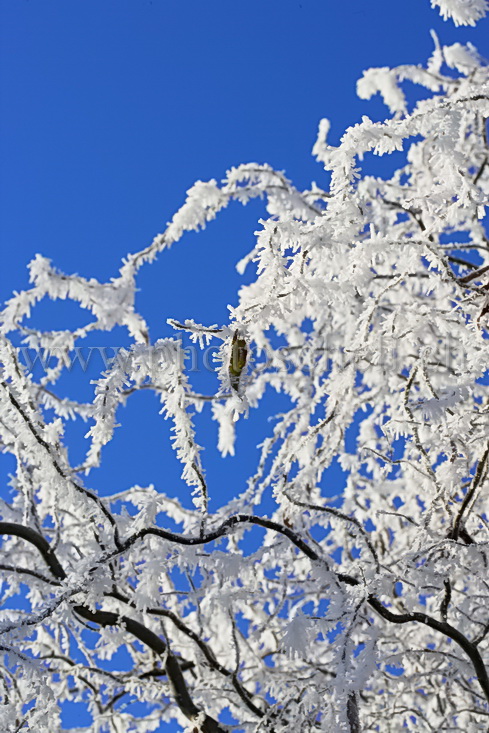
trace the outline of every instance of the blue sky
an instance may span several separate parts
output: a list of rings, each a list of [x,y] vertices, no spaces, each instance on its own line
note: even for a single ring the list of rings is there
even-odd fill
[[[0,235],[3,258],[0,286],[1,300],[27,285],[27,263],[38,252],[52,259],[59,269],[105,280],[116,274],[122,257],[145,246],[173,215],[196,179],[222,178],[228,167],[246,162],[267,162],[286,173],[298,187],[327,184],[327,177],[310,153],[321,116],[332,120],[331,141],[338,140],[345,128],[367,114],[377,120],[387,113],[378,97],[368,102],[356,99],[355,82],[368,66],[423,63],[432,51],[431,27],[437,31],[442,43],[470,40],[489,57],[489,20],[472,29],[458,29],[442,21],[426,0],[405,2],[350,0],[341,4],[325,0],[253,0],[246,2],[178,0],[1,0],[0,46],[1,142],[0,199],[2,203]],[[165,319],[192,317],[203,323],[224,323],[242,281],[234,265],[252,246],[258,219],[265,213],[261,202],[253,202],[244,208],[235,203],[202,233],[192,233],[140,273],[138,304],[150,324],[152,339],[173,334]],[[179,480],[179,469],[171,454],[167,438],[169,425],[163,424],[149,394],[136,396],[121,415],[122,426],[104,456],[106,465],[92,476],[93,487],[105,494],[132,483],[151,483],[173,494],[167,483]],[[256,463],[256,434],[266,427],[266,414],[240,424],[241,452],[224,462],[235,486],[248,476]],[[88,315],[74,304],[46,302],[36,308],[31,322],[50,329],[85,323]],[[89,398],[102,364],[95,359],[84,377],[78,368],[64,382],[66,396]],[[222,465],[208,446],[205,459],[216,497],[228,491],[222,477]],[[82,345],[116,347],[126,344],[122,330]],[[85,425],[71,427],[74,460],[80,454]],[[217,429],[207,421],[204,426],[211,445]],[[270,396],[270,411],[277,400]]]
[[[321,116],[332,120],[331,141],[338,140],[345,128],[367,114],[377,120],[387,114],[378,98],[368,102],[356,99],[355,82],[365,68],[424,62],[433,49],[429,29],[434,28],[443,44],[470,41],[489,57],[489,19],[474,28],[458,29],[440,19],[427,0],[394,1],[264,0],[0,0],[1,200],[0,238],[3,257],[0,284],[1,300],[27,285],[27,263],[38,252],[50,258],[59,269],[105,280],[116,274],[122,257],[150,242],[183,202],[186,190],[198,179],[222,178],[228,167],[246,162],[266,162],[285,172],[300,189],[314,180],[326,186],[327,178],[310,153]],[[257,201],[244,208],[235,203],[202,233],[189,235],[140,273],[138,303],[150,324],[153,339],[172,334],[165,320],[192,318],[204,323],[224,323],[242,280],[234,265],[252,246],[258,218],[264,214],[263,205]],[[104,495],[139,482],[177,495],[181,489],[179,470],[168,445],[169,432],[149,394],[139,395],[120,414],[121,427],[104,455],[104,467],[94,472],[89,483]],[[216,430],[205,418],[198,419],[210,487],[218,504],[243,485],[255,466],[257,437],[267,433],[267,412],[279,407],[279,399],[271,396],[265,408],[240,426],[238,456],[221,461],[212,447]],[[36,310],[32,322],[52,329],[85,322],[85,314],[69,304],[42,303]],[[95,364],[84,374],[78,369],[63,383],[67,395],[88,397],[99,370]],[[86,425],[72,426],[69,436],[74,457],[80,450]],[[92,341],[95,345],[123,346],[122,333]],[[342,482],[338,470],[331,475],[331,494]]]

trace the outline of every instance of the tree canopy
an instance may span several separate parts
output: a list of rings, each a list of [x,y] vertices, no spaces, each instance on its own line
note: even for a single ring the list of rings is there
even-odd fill
[[[471,44],[442,47],[435,36],[433,54],[425,66],[369,69],[357,83],[361,99],[380,93],[391,114],[383,123],[364,119],[346,130],[338,147],[328,143],[329,122],[322,119],[313,153],[330,175],[330,187],[299,191],[284,174],[265,165],[245,164],[229,170],[223,181],[196,182],[166,229],[146,248],[127,256],[109,283],[62,273],[40,255],[30,263],[31,289],[13,295],[1,312],[1,445],[17,458],[10,499],[1,500],[3,602],[25,589],[25,607],[3,609],[0,613],[2,654],[0,724],[2,730],[60,730],[59,700],[85,701],[93,718],[91,731],[150,731],[175,718],[187,731],[398,731],[487,730],[489,718],[489,621],[487,479],[489,465],[488,322],[489,314],[488,163],[489,71]],[[268,217],[260,222],[254,248],[238,265],[240,272],[254,266],[257,276],[239,292],[227,324],[170,321],[176,337],[154,341],[135,303],[138,272],[189,231],[203,228],[233,200],[245,205],[253,197],[265,198]],[[90,471],[99,464],[121,416],[120,408],[142,389],[154,392],[173,431],[172,446],[182,467],[182,484],[192,496],[193,508],[150,487],[135,487],[102,498],[90,486]],[[219,425],[218,447],[223,456],[235,452],[235,429],[271,390],[283,395],[285,408],[257,439],[262,456],[246,487],[232,485],[228,503],[214,511],[194,414],[206,410]],[[120,351],[97,381],[92,402],[69,401],[57,389],[79,338],[125,327],[133,345]],[[90,313],[90,323],[71,330],[41,331],[25,323],[33,307],[44,298],[73,300]],[[196,393],[187,374],[183,337],[202,350],[215,344],[220,388],[213,394]],[[476,22],[486,11],[483,0],[431,0],[458,23]],[[88,422],[87,449],[82,465],[72,465],[63,432],[71,420]],[[364,175],[359,167],[364,155],[386,155],[401,150],[404,162],[391,176]],[[325,472],[336,461],[347,473],[346,489],[333,499],[324,489]],[[23,363],[20,345],[54,357],[40,376]],[[130,672],[100,665],[124,646],[133,661]],[[135,717],[119,704],[128,695],[145,704],[143,716]],[[406,81],[422,87],[421,100],[410,105],[402,89]],[[251,551],[247,538],[261,529],[263,540]],[[260,511],[265,495],[274,498],[274,513]]]

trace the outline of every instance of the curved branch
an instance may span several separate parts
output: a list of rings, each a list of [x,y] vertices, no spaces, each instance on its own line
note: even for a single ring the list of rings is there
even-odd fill
[[[194,641],[201,651],[212,669],[224,676],[231,679],[234,687],[237,693],[249,709],[258,717],[263,717],[264,713],[253,703],[251,694],[243,686],[237,678],[235,674],[231,672],[218,661],[212,650],[205,641],[202,640],[199,635],[188,626],[185,623],[178,615],[168,609],[156,608],[148,608],[147,613],[170,619],[177,628],[188,637]],[[113,591],[110,595],[121,602],[132,605],[130,599],[118,591]]]
[[[99,610],[93,611],[82,605],[76,605],[73,609],[81,618],[98,624],[102,626],[123,625],[128,632],[159,655],[165,657],[165,669],[173,690],[176,702],[186,717],[193,721],[201,712],[191,699],[181,670],[177,660],[167,647],[166,643],[153,632],[137,621],[126,616],[121,616],[116,613]],[[55,577],[61,580],[66,579],[66,573],[57,558],[46,539],[36,531],[28,527],[7,522],[0,522],[0,534],[7,534],[23,538],[38,549],[46,563]],[[202,732],[207,733],[225,733],[214,719],[206,714]]]
[[[200,537],[187,537],[175,534],[159,528],[144,528],[127,539],[122,545],[122,552],[133,546],[138,540],[151,535],[180,544],[190,546],[206,544],[223,537],[235,526],[245,523],[258,525],[284,535],[310,559],[316,562],[326,563],[298,534],[289,528],[271,520],[257,516],[240,514],[230,517],[222,523],[220,527]],[[446,622],[441,622],[421,612],[414,612],[402,614],[393,613],[387,608],[374,595],[369,595],[366,599],[369,605],[384,619],[392,623],[401,624],[413,622],[421,623],[451,639],[461,647],[471,661],[484,694],[489,702],[489,678],[479,651],[476,645],[457,629]],[[138,622],[112,612],[92,612],[82,606],[77,606],[75,610],[84,609],[80,616],[87,618],[87,614],[97,613],[99,619],[104,619],[103,625],[114,625],[123,623],[127,630],[159,654],[169,654],[168,659],[172,656],[164,642],[151,631]],[[58,578],[66,578],[65,572],[45,539],[32,529],[11,523],[0,522],[0,534],[11,534],[22,537],[37,547],[52,571]],[[361,584],[360,580],[348,575],[337,573],[336,578],[347,585],[356,586]],[[180,695],[180,683],[185,684],[180,668],[181,681],[176,677],[177,691]],[[203,729],[205,733],[215,733],[222,729],[209,727]],[[171,678],[172,663],[170,662],[169,678]],[[121,553],[113,553],[107,560],[114,556]],[[186,705],[184,696],[181,703]]]
[[[28,568],[12,565],[5,564],[1,563],[0,566],[0,571],[6,571],[4,572],[23,574],[28,575],[50,585],[59,586],[59,582],[45,576],[41,573]]]
[[[91,610],[84,606],[78,604],[73,610],[84,619],[102,626],[117,626],[121,625],[136,638],[151,649],[165,660],[165,670],[171,686],[176,703],[184,715],[191,721],[195,720],[201,713],[200,709],[194,703],[190,695],[177,657],[172,653],[165,642],[156,634],[139,622],[127,616],[112,612],[97,610]],[[201,726],[202,733],[226,733],[215,719],[205,714],[204,722]]]
[[[364,540],[369,550],[372,555],[378,571],[380,568],[379,560],[377,553],[370,540],[366,531],[359,520],[356,517],[347,515],[338,509],[331,507],[318,505],[300,501],[291,498],[286,490],[283,491],[287,499],[294,505],[314,511],[327,513],[346,522],[350,522],[358,529]]]
[[[174,534],[158,528],[145,528],[131,537],[122,544],[124,550],[132,546],[137,540],[149,535],[159,536],[163,539],[189,546],[209,543],[226,535],[229,530],[238,524],[245,523],[255,524],[277,532],[285,536],[308,557],[315,562],[325,562],[298,534],[287,527],[271,520],[252,515],[235,515],[224,521],[219,528],[201,537],[186,537]],[[441,622],[421,612],[415,612],[404,614],[396,614],[391,612],[374,595],[369,595],[367,601],[386,621],[401,624],[412,622],[422,623],[456,642],[464,651],[471,661],[484,694],[489,702],[489,677],[478,649],[468,638],[457,629],[446,622]],[[360,581],[353,577],[340,573],[336,573],[337,579],[346,584],[354,586],[360,585]]]
[[[206,544],[226,536],[231,529],[240,524],[254,524],[273,531],[286,537],[312,561],[327,564],[326,560],[313,550],[298,533],[279,523],[259,516],[239,514],[228,518],[216,529],[201,536],[188,537],[176,534],[160,528],[154,527],[144,528],[128,538],[122,543],[121,552],[124,552],[131,547],[139,540],[147,536],[156,536],[168,541],[187,546],[192,546]],[[335,573],[336,577],[345,584],[355,586],[361,582],[351,576],[341,573]]]
[[[486,698],[489,703],[489,677],[481,655],[476,645],[457,629],[446,622],[441,622],[421,612],[414,612],[403,614],[397,614],[392,612],[383,605],[378,599],[371,595],[367,599],[370,606],[376,610],[382,618],[392,623],[401,624],[413,622],[421,623],[451,639],[457,643],[467,655],[471,661],[482,689]]]
[[[66,574],[56,555],[45,538],[36,531],[30,528],[19,524],[8,522],[0,522],[0,535],[4,534],[19,537],[27,541],[38,549],[53,575],[59,580],[65,580]]]

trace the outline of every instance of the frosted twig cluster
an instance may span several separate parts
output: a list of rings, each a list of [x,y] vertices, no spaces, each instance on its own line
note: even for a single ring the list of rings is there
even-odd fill
[[[489,726],[489,523],[487,513],[489,454],[489,240],[487,236],[489,69],[471,46],[436,44],[426,67],[370,68],[357,85],[362,99],[380,92],[392,115],[382,123],[365,118],[345,132],[338,147],[328,143],[329,122],[322,121],[313,153],[331,177],[329,187],[298,191],[283,174],[263,165],[250,164],[231,169],[223,181],[197,182],[168,226],[149,246],[127,257],[110,283],[61,273],[40,255],[30,264],[31,289],[14,295],[1,312],[0,441],[17,460],[10,501],[1,501],[3,602],[27,587],[25,608],[0,610],[1,678],[0,729],[53,732],[61,729],[58,700],[84,701],[90,710],[92,732],[150,731],[175,718],[189,731],[216,732],[357,731],[483,731]],[[176,337],[153,341],[144,317],[134,309],[138,272],[189,231],[203,228],[234,200],[243,204],[256,197],[265,198],[267,212],[252,251],[238,266],[241,272],[253,262],[258,276],[240,291],[227,323],[206,325],[167,314]],[[173,428],[172,446],[182,467],[180,495],[191,496],[194,506],[139,485],[102,498],[90,487],[90,477],[124,415],[120,408],[142,389],[152,391]],[[193,415],[207,409],[219,425],[218,446],[223,455],[235,453],[235,424],[257,408],[270,389],[282,394],[284,409],[256,441],[263,448],[258,466],[245,487],[230,482],[229,502],[213,513],[208,502],[212,495]],[[132,343],[97,379],[92,403],[62,396],[57,387],[68,365],[62,354],[93,331],[110,331],[124,326]],[[182,333],[201,347],[218,344],[219,388],[214,395],[196,395],[179,353]],[[45,297],[75,301],[92,316],[88,325],[69,331],[41,331],[25,324],[34,306]],[[65,444],[64,429],[69,420],[88,421],[86,459],[73,466]],[[431,0],[459,23],[475,22],[486,10],[483,1]],[[52,350],[60,356],[38,379],[20,360],[18,343],[28,348]],[[362,159],[402,151],[403,163],[390,178],[363,174]],[[402,91],[405,80],[424,87],[424,98],[412,107]],[[131,659],[131,670],[102,665],[124,646]],[[348,474],[344,492],[328,484],[334,462]],[[136,698],[147,706],[141,718],[125,710],[123,701]],[[257,550],[249,552],[248,535],[262,531],[265,537]],[[273,516],[264,516],[259,507],[266,496],[275,501]]]

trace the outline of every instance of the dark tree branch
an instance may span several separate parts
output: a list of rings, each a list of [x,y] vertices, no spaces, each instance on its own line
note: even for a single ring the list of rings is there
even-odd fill
[[[347,717],[350,728],[350,733],[361,733],[360,723],[358,709],[358,702],[356,694],[353,692],[351,692],[348,697],[347,706]]]
[[[451,600],[451,596],[452,592],[450,580],[445,578],[444,582],[445,592],[440,608],[440,614],[443,620],[447,623],[448,608]]]
[[[252,515],[235,515],[224,521],[219,528],[201,537],[187,537],[175,534],[159,528],[145,528],[133,535],[122,544],[122,553],[130,548],[139,540],[147,536],[157,536],[165,540],[188,546],[202,545],[224,537],[233,527],[243,523],[254,524],[272,530],[285,536],[312,561],[327,564],[298,534],[287,527],[271,520]],[[365,600],[384,620],[397,624],[416,622],[425,625],[457,643],[467,655],[471,661],[484,694],[489,702],[489,678],[479,651],[476,645],[457,629],[446,622],[441,622],[421,612],[413,612],[401,614],[393,613],[387,608],[374,595],[369,595]],[[82,606],[78,606],[74,609],[85,619],[92,620],[86,615],[96,613],[102,625],[117,625],[122,623],[128,631],[160,655],[167,654],[167,645],[158,637],[138,622],[113,612],[91,611]],[[56,577],[65,577],[64,571],[45,539],[34,530],[10,523],[0,523],[0,534],[13,534],[24,538],[38,548]],[[352,586],[362,585],[360,580],[348,575],[338,573],[334,575],[338,580]],[[185,693],[181,687],[183,676],[179,668],[180,678],[177,674],[174,682],[184,704],[189,711],[193,708],[185,702]],[[221,729],[208,728],[205,733],[212,733]],[[167,673],[171,679],[171,671]]]
[[[23,567],[12,565],[4,564],[0,564],[0,571],[22,574],[28,575],[50,585],[59,586],[59,582],[47,577],[41,573],[31,569]]]
[[[162,639],[149,629],[139,622],[127,616],[100,610],[92,610],[79,604],[72,609],[84,619],[102,626],[122,626],[136,638],[160,656],[164,658],[165,670],[168,677],[175,701],[182,712],[189,720],[193,721],[200,715],[201,711],[194,703],[190,695],[178,660]],[[204,722],[201,727],[202,733],[226,733],[216,720],[206,714]]]
[[[472,483],[465,496],[453,524],[453,528],[450,534],[451,539],[457,540],[461,534],[463,516],[480,484],[483,479],[489,456],[489,442],[483,455],[478,464]]]
[[[252,696],[241,684],[234,673],[231,672],[218,661],[208,644],[202,640],[200,636],[182,621],[182,619],[170,610],[159,608],[148,608],[146,613],[170,619],[175,626],[183,633],[194,641],[201,651],[211,668],[231,680],[236,691],[240,697],[253,714],[259,717],[263,717],[264,713],[252,703]],[[129,605],[133,605],[127,597],[117,591],[113,591],[110,595],[116,599]]]
[[[421,612],[414,612],[402,614],[393,613],[388,609],[374,596],[370,595],[368,598],[368,602],[371,607],[375,609],[380,616],[391,623],[402,624],[413,622],[417,622],[425,625],[432,629],[437,631],[456,642],[464,651],[471,661],[482,689],[487,700],[489,703],[489,677],[482,658],[478,650],[476,645],[457,629],[446,622],[441,622]]]
[[[242,524],[254,524],[273,531],[286,537],[311,560],[327,565],[327,561],[312,549],[299,534],[284,525],[262,517],[253,515],[238,514],[228,518],[216,529],[198,537],[188,537],[176,534],[157,527],[144,528],[130,537],[122,543],[121,552],[125,552],[137,542],[147,536],[156,536],[168,541],[187,546],[193,546],[206,544],[224,537],[236,526]],[[358,585],[359,581],[351,576],[340,573],[334,573],[338,579],[348,585]]]
[[[191,699],[177,659],[170,651],[164,641],[138,621],[117,613],[98,610],[93,611],[82,605],[77,605],[72,608],[76,614],[85,620],[104,626],[122,626],[137,639],[150,648],[157,654],[165,659],[165,669],[175,696],[175,700],[186,717],[193,721],[201,712]],[[0,534],[8,534],[20,537],[28,541],[38,549],[54,576],[61,580],[66,579],[66,574],[46,539],[34,530],[12,523],[0,522]],[[203,733],[226,733],[214,719],[206,715],[204,725],[202,729]]]
[[[58,560],[56,555],[51,548],[47,540],[36,531],[28,527],[19,524],[8,522],[0,522],[0,535],[7,535],[16,536],[25,540],[34,546],[39,551],[55,578],[63,581],[66,577],[66,573]]]

